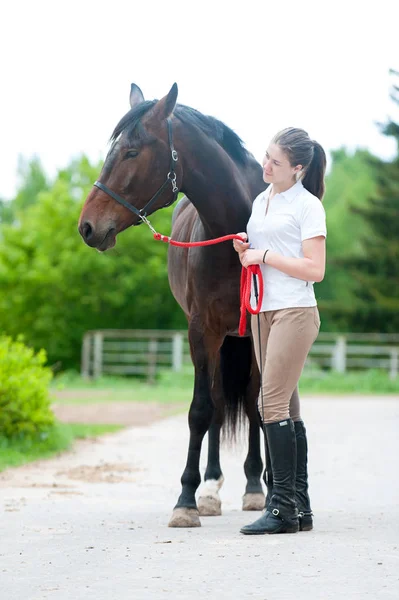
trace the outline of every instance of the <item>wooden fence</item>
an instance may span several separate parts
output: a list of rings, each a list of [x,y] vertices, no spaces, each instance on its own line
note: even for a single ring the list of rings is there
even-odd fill
[[[187,335],[187,331],[161,330],[100,330],[87,332],[83,338],[81,372],[84,377],[98,377],[104,374],[125,375],[145,375],[150,382],[154,381],[156,373],[159,368],[171,368],[175,371],[181,371],[184,362],[190,363],[190,356]]]
[[[129,375],[143,375],[152,383],[155,379],[158,368],[169,368],[179,372],[185,364],[191,364],[187,332],[178,330],[99,330],[86,332],[83,340],[81,372],[83,377],[96,378],[104,374]],[[309,355],[306,367],[328,368],[343,373],[348,370],[357,370],[374,368],[387,370],[393,380],[399,374],[399,334],[344,334],[320,333]]]

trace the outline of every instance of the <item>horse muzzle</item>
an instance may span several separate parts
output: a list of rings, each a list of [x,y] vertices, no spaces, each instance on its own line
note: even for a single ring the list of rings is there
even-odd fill
[[[97,231],[90,221],[84,221],[79,225],[78,229],[85,243],[89,246],[97,249],[102,252],[114,247],[116,242],[116,227],[110,227],[106,230]]]

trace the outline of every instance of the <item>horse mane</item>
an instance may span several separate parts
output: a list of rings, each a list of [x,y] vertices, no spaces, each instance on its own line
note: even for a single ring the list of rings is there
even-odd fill
[[[241,139],[234,131],[219,120],[211,116],[204,115],[197,110],[184,105],[177,104],[173,113],[182,123],[199,129],[209,137],[217,142],[229,155],[235,162],[241,165],[246,165],[250,156]],[[129,138],[139,139],[141,142],[150,141],[151,137],[146,131],[142,125],[141,120],[144,115],[156,104],[157,100],[142,102],[128,112],[119,122],[111,135],[110,142],[114,144],[122,133],[126,133]]]

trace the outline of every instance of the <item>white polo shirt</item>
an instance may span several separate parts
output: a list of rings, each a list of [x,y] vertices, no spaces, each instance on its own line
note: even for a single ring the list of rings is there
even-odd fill
[[[271,198],[267,214],[266,209],[268,200],[272,185],[256,197],[250,219],[247,226],[247,234],[252,248],[265,250],[269,249],[287,257],[303,258],[302,241],[319,236],[326,236],[326,219],[324,207],[319,199],[304,188],[301,181],[299,181],[283,193],[276,194]],[[312,307],[317,305],[312,282],[307,282],[290,276],[266,264],[262,264],[261,268],[264,284],[264,294],[261,312],[294,307]],[[252,307],[256,305],[254,293],[252,289],[251,300]]]

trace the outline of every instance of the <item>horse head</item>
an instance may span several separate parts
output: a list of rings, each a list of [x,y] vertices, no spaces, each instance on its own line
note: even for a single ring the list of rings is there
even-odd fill
[[[131,226],[140,224],[144,216],[172,203],[178,194],[177,180],[181,175],[181,167],[177,161],[177,154],[173,147],[172,133],[170,119],[176,104],[178,91],[177,84],[173,85],[168,94],[158,101],[145,101],[141,89],[132,83],[130,94],[130,110],[119,122],[111,137],[112,145],[106,157],[99,179],[94,185],[85,202],[81,212],[78,229],[86,244],[103,252],[115,245],[117,234]]]

